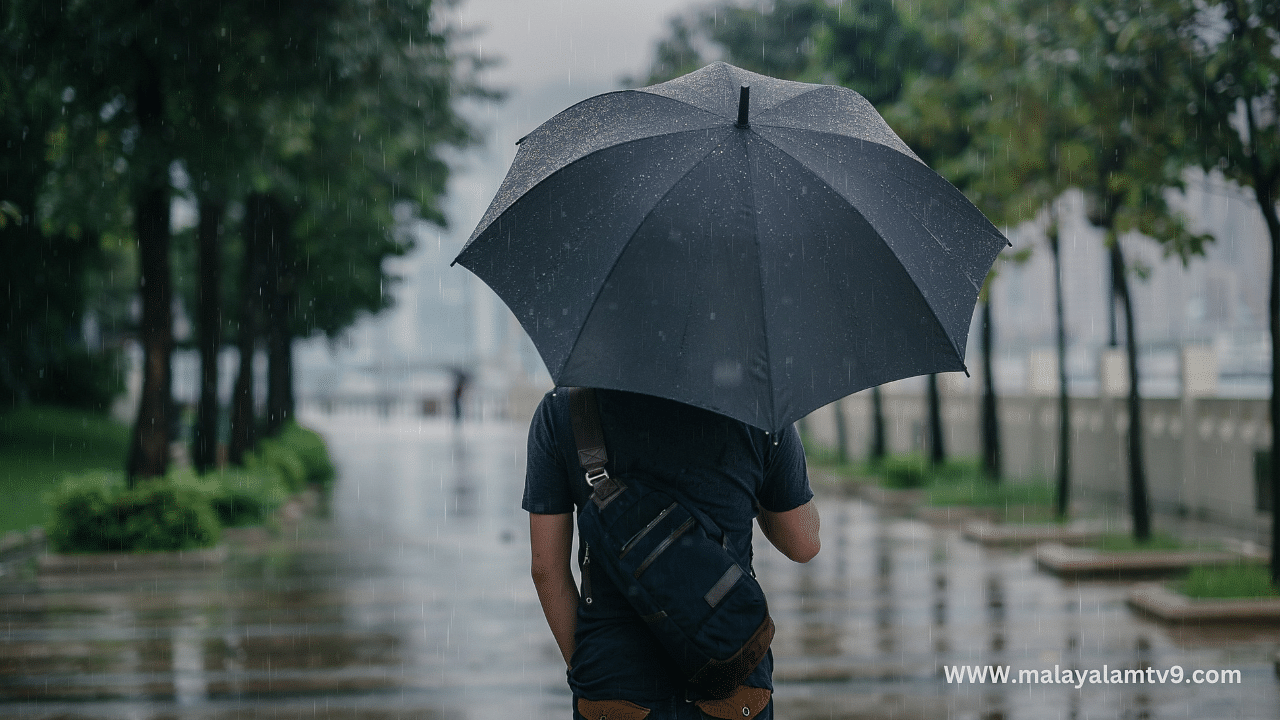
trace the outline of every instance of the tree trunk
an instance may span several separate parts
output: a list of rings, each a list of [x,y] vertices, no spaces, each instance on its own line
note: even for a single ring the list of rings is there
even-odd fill
[[[1280,396],[1276,393],[1280,384],[1280,217],[1276,211],[1277,192],[1274,176],[1266,178],[1258,162],[1254,165],[1254,183],[1255,195],[1262,212],[1271,242],[1271,250],[1269,312],[1269,324],[1271,340],[1271,392],[1269,400],[1269,416],[1271,425],[1269,475],[1267,482],[1270,488],[1272,521],[1271,526],[1271,552],[1270,571],[1273,586],[1280,587],[1280,514],[1276,511],[1280,500],[1280,442]]]
[[[1280,398],[1275,391],[1280,380],[1280,219],[1276,214],[1274,193],[1264,194],[1259,188],[1258,197],[1262,206],[1271,241],[1271,269],[1269,311],[1269,323],[1271,339],[1271,392],[1269,402],[1269,411],[1271,427],[1269,473],[1272,518],[1270,571],[1273,586],[1280,587],[1280,516],[1276,509],[1280,501],[1280,458],[1277,454],[1280,449]]]
[[[139,259],[139,290],[142,312],[139,334],[143,352],[143,380],[139,409],[132,433],[126,472],[130,485],[138,478],[161,476],[166,473],[169,456],[172,330],[172,297],[169,254],[170,238],[170,213],[169,164],[163,135],[163,93],[159,74],[154,64],[143,55],[141,76],[137,87],[136,110],[139,126],[138,144],[140,161],[149,165],[140,172],[141,178],[134,190],[134,207]]]
[[[1109,255],[1108,261],[1110,274],[1113,280],[1113,291],[1108,294],[1108,341],[1107,346],[1113,348],[1118,347],[1118,318],[1116,305],[1117,293],[1115,289],[1115,278],[1117,270],[1115,264],[1114,256]],[[1110,228],[1110,221],[1108,221],[1104,227]]]
[[[1127,404],[1129,420],[1127,433],[1128,445],[1129,493],[1134,537],[1139,542],[1148,540],[1151,535],[1151,522],[1143,450],[1143,430],[1139,389],[1138,353],[1133,306],[1122,252],[1113,230],[1109,230],[1113,285],[1115,293],[1123,304],[1128,365],[1129,387]]]
[[[218,393],[219,368],[218,357],[221,344],[220,284],[221,280],[220,246],[221,222],[225,206],[223,202],[202,196],[199,201],[199,225],[197,235],[197,260],[198,264],[197,309],[198,344],[201,364],[200,390],[193,436],[192,462],[198,472],[204,473],[216,466],[219,410]]]
[[[837,452],[837,459],[840,464],[847,464],[849,460],[848,442],[847,433],[847,423],[842,399],[834,402],[835,427],[837,438],[836,448]]]
[[[1269,306],[1269,325],[1271,344],[1271,391],[1269,401],[1269,416],[1271,428],[1268,483],[1271,497],[1271,549],[1270,572],[1273,587],[1280,588],[1280,513],[1276,510],[1280,502],[1280,440],[1280,397],[1276,394],[1280,385],[1280,218],[1276,209],[1280,178],[1280,160],[1274,159],[1271,163],[1264,162],[1257,139],[1261,136],[1251,100],[1243,102],[1249,141],[1248,156],[1255,195],[1271,240],[1271,264]],[[1241,25],[1238,8],[1230,4],[1229,9],[1237,26]]]
[[[245,211],[242,229],[242,257],[241,276],[238,297],[237,347],[239,355],[239,368],[233,392],[228,460],[233,464],[242,465],[245,454],[251,450],[256,440],[253,358],[256,345],[258,318],[260,313],[261,271],[261,247],[264,243],[266,204],[263,194],[253,193],[245,200]]]
[[[870,458],[873,463],[880,463],[887,454],[887,443],[883,405],[883,394],[881,386],[873,386],[871,400],[871,435]]]
[[[981,408],[981,425],[983,470],[990,481],[998,483],[1002,479],[1000,434],[997,397],[995,386],[993,367],[993,322],[990,295],[982,303],[982,327],[981,340],[983,376],[983,390]]]
[[[928,440],[930,465],[939,466],[946,462],[946,455],[941,412],[941,404],[937,378],[937,374],[928,374],[927,379],[928,421]]]
[[[1058,365],[1059,433],[1057,479],[1057,517],[1063,520],[1068,516],[1070,497],[1070,476],[1071,438],[1069,421],[1070,415],[1066,363],[1066,338],[1059,227],[1056,207],[1051,207],[1050,223],[1047,233],[1051,251],[1054,271],[1056,338]]]
[[[266,199],[267,216],[265,224],[270,233],[264,237],[265,274],[263,278],[263,294],[268,360],[267,412],[265,433],[273,437],[294,416],[294,399],[292,377],[292,320],[295,300],[291,218],[282,203],[276,197],[268,195]]]

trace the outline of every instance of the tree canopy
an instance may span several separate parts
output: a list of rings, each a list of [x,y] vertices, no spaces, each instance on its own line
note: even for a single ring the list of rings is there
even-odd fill
[[[68,307],[59,317],[18,306],[9,314],[0,361],[0,378],[12,398],[29,396],[26,368],[43,362],[17,339],[41,322],[53,345],[65,345],[91,298],[82,259],[99,252],[105,237],[135,241],[142,320],[135,330],[148,355],[139,427],[164,427],[171,331],[170,203],[175,193],[188,196],[209,214],[237,213],[251,193],[270,195],[287,218],[288,255],[263,256],[276,264],[267,274],[289,301],[272,307],[288,337],[340,333],[362,313],[379,311],[390,303],[384,259],[408,250],[407,238],[393,231],[398,206],[433,222],[444,223],[440,205],[448,170],[440,149],[476,139],[452,105],[460,95],[485,94],[475,81],[479,62],[455,49],[457,31],[431,0],[233,0],[216,4],[155,0],[73,1],[52,6],[32,0],[5,3],[2,133],[21,152],[5,155],[0,196],[13,219],[0,230],[6,248],[34,253],[41,267],[67,275],[67,283],[48,293]],[[43,307],[26,276],[5,271],[10,291]],[[163,467],[155,437],[140,472],[151,475]],[[235,237],[212,224],[209,231],[224,244]]]

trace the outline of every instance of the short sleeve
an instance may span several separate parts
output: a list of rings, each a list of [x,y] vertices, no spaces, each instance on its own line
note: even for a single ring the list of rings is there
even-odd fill
[[[808,502],[813,496],[808,477],[803,446],[794,425],[790,425],[767,446],[765,452],[764,480],[758,499],[761,507],[771,512],[785,512],[796,508]]]
[[[574,512],[574,504],[569,487],[568,476],[555,431],[553,402],[556,396],[549,392],[539,404],[531,422],[528,438],[525,485],[522,506],[527,512],[538,514],[560,514]]]

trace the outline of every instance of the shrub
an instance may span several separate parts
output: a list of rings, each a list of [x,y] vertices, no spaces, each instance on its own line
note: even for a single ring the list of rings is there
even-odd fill
[[[266,468],[248,469],[230,468],[205,474],[202,479],[209,484],[211,492],[211,505],[223,527],[234,527],[263,523],[286,500],[286,491],[277,473]]]
[[[1007,481],[994,483],[984,478],[962,477],[954,481],[933,483],[929,493],[929,502],[934,505],[946,505],[996,507],[1019,506],[1052,506],[1055,498],[1055,489],[1047,483],[1035,479],[1022,481]]]
[[[50,499],[52,517],[48,525],[48,536],[54,549],[61,552],[125,552],[170,551],[212,546],[219,540],[220,528],[211,504],[211,494],[206,484],[191,476],[180,475],[140,481],[132,489],[126,489],[122,473],[99,470],[68,476]]]
[[[886,487],[896,489],[912,489],[924,487],[928,478],[927,461],[921,456],[907,455],[909,456],[895,456],[887,458],[880,464],[879,471]]]
[[[305,488],[307,483],[307,474],[305,465],[295,452],[277,438],[268,438],[259,442],[257,450],[245,458],[244,469],[253,472],[271,472],[276,474],[284,488],[290,493],[297,492]]]
[[[277,439],[280,444],[292,450],[304,467],[307,482],[323,485],[331,484],[336,474],[335,470],[328,453],[326,444],[319,434],[290,421],[283,429]]]

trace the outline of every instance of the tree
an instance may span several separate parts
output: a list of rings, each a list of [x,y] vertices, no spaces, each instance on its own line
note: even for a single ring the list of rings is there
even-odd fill
[[[1054,269],[1055,325],[1059,372],[1058,383],[1059,436],[1057,476],[1058,515],[1065,516],[1069,498],[1070,436],[1066,357],[1065,310],[1062,293],[1057,199],[1076,182],[1086,150],[1076,133],[1082,122],[1080,104],[1071,101],[1057,51],[1039,40],[1037,6],[1031,2],[973,5],[962,16],[960,36],[964,38],[963,68],[952,74],[964,83],[957,90],[962,98],[956,101],[932,91],[926,101],[965,105],[969,110],[962,117],[973,139],[953,162],[952,174],[966,178],[967,193],[991,216],[1010,227],[1042,215],[1047,216],[1045,232]],[[991,349],[983,349],[984,385],[981,407],[984,469],[993,480],[1001,476],[997,400],[990,363]],[[1029,258],[1030,247],[1002,258],[1019,263]],[[989,321],[984,321],[983,346],[988,344]],[[984,318],[990,311],[989,304],[982,307]],[[994,278],[994,272],[987,279],[988,290]]]
[[[437,151],[442,144],[468,143],[473,137],[450,103],[461,93],[478,92],[473,79],[479,64],[449,48],[456,33],[433,20],[430,0],[237,1],[209,4],[156,0],[115,0],[105,3],[71,2],[52,7],[26,0],[5,5],[6,41],[27,94],[44,119],[26,157],[54,157],[51,172],[27,162],[26,178],[53,177],[36,198],[15,197],[14,206],[47,203],[67,231],[84,238],[115,221],[136,238],[141,322],[137,332],[144,349],[143,392],[127,465],[131,479],[164,473],[169,451],[169,358],[173,347],[169,220],[173,177],[185,173],[204,216],[197,234],[204,269],[213,268],[222,210],[254,191],[274,199],[283,221],[253,261],[271,265],[263,275],[271,311],[264,319],[273,349],[273,421],[292,413],[290,340],[319,331],[335,335],[365,311],[375,312],[388,304],[382,259],[407,248],[391,234],[393,205],[408,202],[426,219],[443,222],[439,203],[448,169]],[[208,302],[220,294],[215,271],[199,286],[201,346],[204,360],[199,457],[207,467],[211,445],[218,321]],[[76,98],[73,106],[59,115],[53,98]]]
[[[1135,539],[1146,541],[1152,534],[1144,456],[1135,312],[1121,238],[1134,231],[1162,243],[1169,254],[1177,254],[1185,261],[1202,250],[1207,237],[1189,232],[1181,216],[1170,208],[1164,194],[1169,189],[1182,187],[1187,144],[1178,115],[1186,109],[1169,90],[1177,86],[1176,67],[1186,38],[1180,31],[1176,4],[1151,1],[1102,0],[1086,5],[1050,3],[1024,15],[1035,19],[1024,30],[1038,46],[1043,57],[1057,62],[1074,101],[1073,112],[1060,118],[1060,128],[1084,139],[1089,150],[1077,179],[1086,196],[1088,220],[1103,231],[1111,262],[1111,289],[1123,306],[1129,383],[1127,402],[1128,492]]]
[[[1280,25],[1280,3],[1273,0],[1210,0],[1183,8],[1184,32],[1189,47],[1184,60],[1188,80],[1181,98],[1191,112],[1185,115],[1204,169],[1219,172],[1243,186],[1252,188],[1271,242],[1269,321],[1271,340],[1271,392],[1269,406],[1271,428],[1269,485],[1272,498],[1280,498],[1280,411],[1280,265],[1280,141],[1280,38],[1275,31]],[[1280,525],[1273,510],[1271,545],[1271,573],[1273,585],[1280,586]]]
[[[705,8],[671,18],[668,24],[668,35],[660,39],[655,46],[655,57],[645,78],[624,78],[623,83],[628,86],[651,85],[675,78],[697,69],[719,56],[727,62],[751,71],[784,79],[805,80],[810,73],[815,31],[835,11],[821,0],[777,0],[766,7],[741,6],[727,0]]]
[[[108,284],[106,278],[117,258],[111,247],[118,224],[106,221],[91,203],[72,203],[84,212],[52,213],[47,177],[61,170],[93,174],[95,155],[68,153],[69,144],[84,135],[83,118],[92,94],[72,84],[77,75],[94,73],[62,52],[68,41],[61,8],[46,8],[36,13],[28,1],[0,4],[0,146],[0,255],[0,294],[0,406],[40,401],[105,410],[120,384],[114,353],[102,350],[110,341],[89,348],[81,328],[107,318],[88,313],[95,287]],[[89,183],[84,180],[64,193],[78,195]]]

